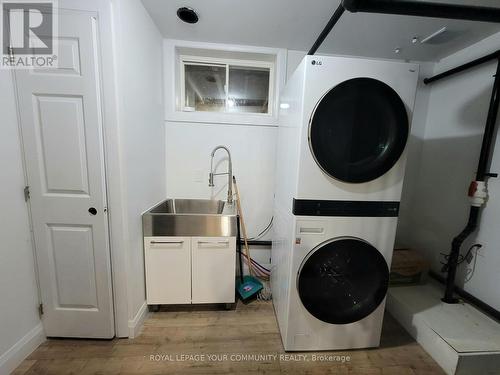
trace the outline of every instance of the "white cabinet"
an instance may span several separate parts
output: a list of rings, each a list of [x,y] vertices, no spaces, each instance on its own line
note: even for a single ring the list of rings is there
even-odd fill
[[[162,304],[166,303],[175,304],[182,304],[191,303],[191,237],[145,237],[145,264],[147,299],[147,304]]]
[[[235,237],[230,238],[224,237],[217,238],[197,237],[193,237],[191,241],[192,267],[192,303],[230,303],[234,302],[235,292],[235,282],[236,246]]]
[[[211,303],[234,303],[235,297],[236,237],[144,237],[147,304],[151,305],[170,304]]]

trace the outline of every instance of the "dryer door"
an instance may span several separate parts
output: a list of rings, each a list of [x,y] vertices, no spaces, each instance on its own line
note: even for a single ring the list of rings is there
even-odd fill
[[[361,320],[373,312],[384,299],[387,292],[389,279],[389,270],[385,259],[377,249],[362,239],[350,237],[343,237],[324,242],[311,251],[302,263],[297,276],[297,286],[300,299],[303,305],[314,317],[325,322],[335,324],[347,324]]]
[[[333,178],[350,183],[359,183],[371,181],[383,175],[390,170],[399,159],[406,146],[409,130],[409,125],[406,107],[397,93],[385,83],[371,78],[356,78],[344,82],[338,85],[325,94],[316,107],[311,118],[309,128],[309,141],[310,149],[317,163],[323,171]]]

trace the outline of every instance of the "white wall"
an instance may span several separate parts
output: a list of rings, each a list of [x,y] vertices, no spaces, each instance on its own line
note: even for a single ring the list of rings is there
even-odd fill
[[[249,237],[254,236],[267,225],[272,216],[273,209],[275,145],[277,132],[277,127],[200,123],[166,122],[167,154],[167,189],[169,196],[179,198],[207,198],[226,199],[227,189],[227,176],[214,176],[215,188],[208,187],[208,175],[210,168],[210,153],[216,145],[225,145],[231,150],[233,166],[233,173],[237,179]],[[227,155],[223,150],[219,150],[214,159],[217,174],[227,172]]]
[[[400,210],[395,248],[410,246],[407,240],[414,231],[413,212],[413,205],[420,176],[420,169],[424,136],[427,120],[427,116],[431,86],[425,86],[422,79],[433,75],[434,67],[434,63],[421,63],[420,67],[418,84],[411,126],[411,130],[407,146],[407,160],[402,195],[401,197]]]
[[[292,50],[288,50],[287,53],[287,71],[286,76],[287,80],[293,73],[304,57],[306,56],[307,52],[303,51]]]
[[[133,329],[143,316],[145,297],[143,247],[141,213],[166,197],[165,158],[165,131],[163,121],[163,91],[162,73],[163,67],[162,48],[163,38],[139,0],[122,0],[115,2],[114,25],[116,74],[118,98],[118,122],[120,130],[121,164],[123,172],[124,207],[127,229],[125,243],[128,247],[128,265],[127,269],[129,326]]]
[[[407,212],[411,217],[399,239],[407,244],[424,251],[432,262],[432,269],[439,271],[441,258],[440,253],[449,253],[452,238],[462,230],[467,221],[469,206],[467,195],[468,185],[475,175],[493,82],[493,76],[496,66],[495,61],[482,66],[435,83],[431,87],[426,125],[421,147],[422,151],[418,178],[413,180],[413,197],[411,207]],[[489,179],[489,188],[490,198],[483,211],[479,230],[463,244],[464,253],[472,243],[480,243],[484,246],[480,251],[475,264],[461,266],[456,282],[467,291],[495,308],[500,310],[500,295],[497,288],[500,283],[500,232],[498,228],[498,216],[500,212],[500,179]],[[449,57],[436,64],[434,73],[438,73],[499,49],[500,45],[500,33],[499,33]],[[496,142],[491,172],[500,172],[500,137]]]
[[[0,70],[0,85],[2,92],[0,99],[0,112],[2,116],[0,131],[0,240],[0,360],[0,374],[7,374],[14,368],[23,357],[43,339],[43,332],[37,312],[38,299],[35,280],[34,265],[27,207],[23,197],[24,179],[13,85],[10,72],[6,70]]]

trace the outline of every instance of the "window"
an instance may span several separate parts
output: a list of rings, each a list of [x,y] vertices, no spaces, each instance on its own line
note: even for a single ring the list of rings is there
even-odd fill
[[[185,80],[184,84],[185,90],[183,110],[188,111],[201,111],[224,112],[227,104],[226,85],[227,71],[226,66],[220,65],[214,65],[191,63],[186,63],[184,66],[184,74]]]
[[[167,121],[175,122],[265,126],[277,126],[279,109],[278,102],[280,89],[284,85],[286,72],[286,50],[263,47],[253,47],[171,40],[167,39],[164,44],[165,68],[165,117]]]
[[[213,112],[234,113],[271,114],[272,110],[272,104],[269,99],[272,98],[273,64],[269,62],[251,61],[243,60],[205,59],[193,57],[181,56],[181,85],[182,111],[191,112]]]

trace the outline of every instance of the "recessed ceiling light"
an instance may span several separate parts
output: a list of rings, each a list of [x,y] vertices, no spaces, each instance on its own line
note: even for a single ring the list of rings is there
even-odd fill
[[[194,24],[198,22],[199,18],[195,10],[189,7],[182,7],[177,10],[177,15],[181,21],[188,23],[193,24]]]

